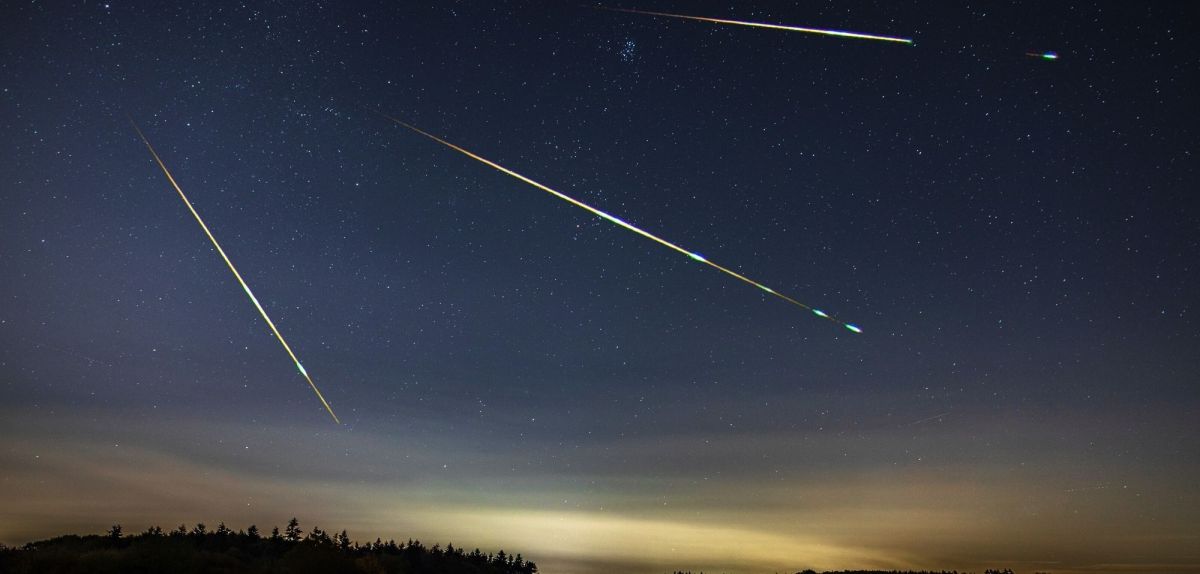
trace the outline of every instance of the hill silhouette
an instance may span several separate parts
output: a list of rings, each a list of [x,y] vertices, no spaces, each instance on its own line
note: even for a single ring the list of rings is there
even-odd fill
[[[518,554],[467,552],[452,545],[426,547],[419,541],[396,542],[379,540],[362,544],[351,541],[345,530],[333,535],[316,527],[306,534],[301,531],[298,521],[294,517],[282,533],[277,528],[264,537],[254,525],[243,531],[233,532],[222,523],[210,530],[202,523],[189,529],[185,524],[169,532],[155,526],[138,535],[126,536],[119,525],[114,525],[106,535],[68,535],[27,544],[19,548],[0,548],[0,572],[18,574],[149,574],[153,573],[296,574],[535,574],[538,567]]]

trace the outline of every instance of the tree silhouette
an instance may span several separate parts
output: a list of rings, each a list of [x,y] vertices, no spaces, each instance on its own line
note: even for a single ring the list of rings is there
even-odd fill
[[[344,552],[349,550],[351,546],[351,542],[346,530],[343,529],[340,533],[336,535],[334,541],[337,547]]]
[[[294,542],[300,541],[302,534],[297,518],[293,517],[286,526],[284,538],[289,541]]]

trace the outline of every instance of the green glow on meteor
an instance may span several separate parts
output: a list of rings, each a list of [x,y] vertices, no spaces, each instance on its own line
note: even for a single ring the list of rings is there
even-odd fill
[[[1059,57],[1057,53],[1052,51],[1037,53],[1039,52],[1026,52],[1026,56],[1047,60],[1057,60]]]

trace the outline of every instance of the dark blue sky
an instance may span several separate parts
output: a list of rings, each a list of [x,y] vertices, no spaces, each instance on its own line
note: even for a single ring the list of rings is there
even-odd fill
[[[1196,568],[1198,345],[1197,74],[1196,10],[1169,4],[662,3],[622,7],[913,37],[912,47],[593,10],[570,3],[357,3],[190,6],[90,2],[10,5],[0,11],[0,411],[0,541],[11,544],[66,531],[188,522],[282,524],[290,517],[364,537],[412,537],[519,550],[551,572],[698,570],[758,572],[810,567],[1053,568],[1056,573],[1135,563],[1139,571]],[[390,123],[368,110],[391,114],[864,328],[857,336]],[[344,422],[334,426],[129,126],[126,114],[140,125]],[[1026,57],[1052,49],[1057,61]]]

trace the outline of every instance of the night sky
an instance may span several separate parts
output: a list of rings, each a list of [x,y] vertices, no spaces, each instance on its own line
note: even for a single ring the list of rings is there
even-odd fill
[[[0,9],[0,543],[14,545],[63,533],[193,523],[344,528],[358,541],[383,537],[523,553],[549,574],[656,573],[677,569],[748,573],[860,567],[1090,572],[1200,572],[1200,214],[1199,13],[1189,3],[791,3],[658,1],[613,6],[911,37],[909,45],[710,24],[557,3],[486,2],[210,4],[12,2]],[[374,114],[388,113],[863,328],[859,336],[479,163]],[[137,121],[342,420],[334,424],[129,125]]]

